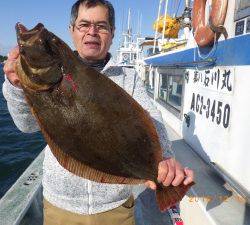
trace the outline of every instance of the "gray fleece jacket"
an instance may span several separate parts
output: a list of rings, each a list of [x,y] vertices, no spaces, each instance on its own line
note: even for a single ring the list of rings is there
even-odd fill
[[[43,166],[43,192],[44,198],[57,207],[76,213],[85,214],[93,214],[107,211],[120,206],[127,200],[132,193],[132,185],[106,184],[94,182],[75,175],[65,169],[59,164],[48,146],[45,147],[45,156]],[[160,138],[161,145],[164,150],[164,157],[172,157],[171,145],[168,139],[166,130],[164,126],[160,112],[155,108],[147,94],[142,82],[136,75],[135,70],[131,69],[111,66],[113,63],[112,58],[105,67],[102,72],[104,74],[127,91],[130,95],[150,113]],[[26,103],[22,89],[16,88],[6,79],[3,85],[3,93],[7,103],[9,111],[17,127],[23,132],[29,133],[38,131],[40,129],[30,111],[29,107]]]

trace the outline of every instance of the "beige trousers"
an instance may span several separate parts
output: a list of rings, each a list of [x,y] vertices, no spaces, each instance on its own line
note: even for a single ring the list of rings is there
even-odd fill
[[[44,225],[135,225],[134,216],[134,200],[131,196],[124,204],[119,207],[109,211],[101,213],[90,215],[85,215],[73,213],[69,211],[64,210],[53,205],[44,199]]]

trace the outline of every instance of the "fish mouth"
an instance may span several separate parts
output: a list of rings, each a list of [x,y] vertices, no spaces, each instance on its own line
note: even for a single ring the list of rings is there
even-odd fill
[[[37,33],[39,33],[43,30],[45,29],[43,24],[42,23],[38,23],[34,28],[29,30],[22,24],[18,22],[15,27],[16,28],[17,40],[20,45],[21,41],[26,41],[28,40]]]
[[[31,29],[27,29],[23,24],[17,23],[15,27],[17,37],[17,41],[19,48],[20,55],[22,59],[22,62],[24,62],[31,67],[35,68],[44,69],[48,68],[58,63],[59,59],[59,49],[56,42],[58,40],[49,32],[47,30],[42,23],[38,23],[35,27]]]

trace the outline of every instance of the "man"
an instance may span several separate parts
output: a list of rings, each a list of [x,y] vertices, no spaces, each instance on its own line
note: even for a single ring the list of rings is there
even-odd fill
[[[157,129],[166,159],[159,163],[158,180],[167,186],[171,184],[176,186],[183,182],[186,185],[193,181],[193,171],[187,168],[183,169],[181,165],[173,158],[165,129],[163,125],[161,115],[151,103],[140,80],[134,78],[134,73],[129,70],[122,70],[118,67],[111,67],[112,63],[111,55],[108,52],[111,45],[115,29],[115,20],[113,7],[108,1],[102,0],[79,0],[72,6],[70,28],[70,32],[78,55],[85,63],[99,71],[100,71],[126,90],[130,94],[150,113]],[[44,224],[63,224],[72,225],[76,224],[129,225],[134,224],[133,209],[132,186],[128,185],[108,184],[98,183],[76,176],[63,168],[57,161],[48,146],[45,148],[45,156],[43,168],[44,221]],[[7,102],[9,110],[17,127],[24,132],[34,132],[40,129],[30,112],[26,102],[17,76],[14,70],[15,62],[19,54],[18,48],[14,48],[10,53],[4,69],[7,78],[3,85],[3,92]],[[149,181],[145,184],[152,189],[156,188],[155,183]]]

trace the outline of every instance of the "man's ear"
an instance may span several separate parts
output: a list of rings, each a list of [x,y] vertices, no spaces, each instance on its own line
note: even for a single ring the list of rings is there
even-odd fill
[[[112,40],[114,37],[115,31],[115,27],[111,29],[113,30],[111,31],[112,33]]]
[[[70,23],[69,27],[69,31],[71,35],[72,35],[74,31],[74,28]]]

